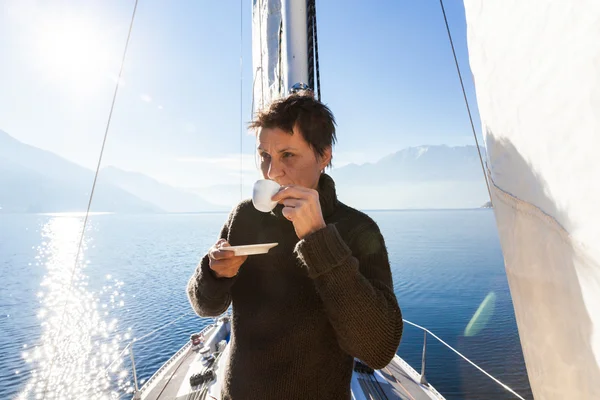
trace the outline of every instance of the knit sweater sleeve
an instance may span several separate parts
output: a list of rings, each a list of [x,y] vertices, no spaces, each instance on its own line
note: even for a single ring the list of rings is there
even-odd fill
[[[230,289],[237,277],[229,278],[218,278],[210,268],[208,254],[205,254],[189,280],[187,286],[187,290],[188,298],[192,307],[197,314],[202,317],[211,317],[218,316],[225,312],[231,303]],[[219,237],[228,240],[230,226],[234,216],[235,211],[231,213],[227,222],[223,227]]]
[[[403,329],[402,315],[394,293],[392,277],[384,240],[375,222],[371,221],[348,240],[350,246],[342,239],[335,225],[331,224],[299,241],[295,250],[297,255],[305,266],[319,293],[330,321],[336,333],[338,341],[342,349],[352,356],[360,359],[375,369],[383,368],[392,360],[399,345]]]

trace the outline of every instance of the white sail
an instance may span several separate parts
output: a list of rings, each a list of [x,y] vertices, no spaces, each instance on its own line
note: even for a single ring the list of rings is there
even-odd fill
[[[465,0],[469,54],[488,155],[487,162],[495,213],[524,356],[535,399],[600,399],[600,156],[600,0],[548,1],[544,0],[513,1]]]

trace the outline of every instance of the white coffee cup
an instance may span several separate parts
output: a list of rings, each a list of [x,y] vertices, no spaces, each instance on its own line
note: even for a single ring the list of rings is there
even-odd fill
[[[280,190],[281,186],[276,182],[271,180],[263,179],[257,181],[254,185],[253,189],[253,193],[252,200],[254,207],[258,210],[262,212],[269,212],[273,210],[278,203],[270,199]]]

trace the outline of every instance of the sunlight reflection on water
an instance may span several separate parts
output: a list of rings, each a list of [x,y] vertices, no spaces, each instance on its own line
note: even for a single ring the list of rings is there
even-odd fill
[[[118,334],[118,319],[110,317],[112,311],[125,305],[123,283],[107,275],[98,292],[88,290],[89,278],[85,273],[90,261],[84,261],[85,251],[90,240],[89,233],[94,229],[89,223],[79,259],[75,266],[75,259],[84,219],[77,216],[63,216],[50,219],[42,228],[43,243],[37,248],[37,261],[46,268],[46,273],[40,285],[41,289],[37,295],[40,304],[37,316],[42,328],[42,334],[36,343],[24,346],[23,359],[32,366],[30,379],[18,399],[57,399],[86,398],[101,399],[118,398],[118,392],[127,391],[131,386],[128,371],[123,369],[120,361],[112,366],[107,374],[107,367],[118,357],[121,350],[129,339],[129,333]]]

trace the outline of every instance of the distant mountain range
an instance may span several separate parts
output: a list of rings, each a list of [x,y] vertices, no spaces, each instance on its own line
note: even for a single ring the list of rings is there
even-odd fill
[[[478,208],[489,199],[476,146],[464,146],[428,145],[404,149],[389,155],[374,163],[368,163],[361,165],[352,164],[331,170],[330,173],[334,179],[340,200],[354,207],[362,209],[428,209],[451,208]],[[485,161],[485,148],[480,148]]]
[[[29,213],[85,211],[94,176],[94,172],[47,151],[22,143],[0,129],[0,213]],[[91,209],[93,211],[128,213],[184,212],[227,210],[225,206],[212,205],[198,196],[162,184],[142,174],[130,173],[113,168],[107,168],[100,171]]]
[[[389,155],[374,163],[368,163],[361,165],[352,164],[336,169],[332,173],[340,184],[349,184],[356,182],[366,185],[375,185],[393,182],[406,182],[457,181],[483,181],[483,177],[476,146],[462,146],[452,147],[445,145],[436,145],[434,146],[421,146],[407,148]],[[482,156],[485,156],[485,149],[482,148]]]
[[[478,208],[489,200],[476,146],[461,146],[429,145],[407,148],[389,155],[376,162],[359,165],[352,164],[326,171],[335,179],[338,196],[341,201],[356,208],[371,210],[378,209],[409,209]],[[201,196],[212,199],[230,207],[241,198],[239,185],[219,185],[201,188],[188,189]],[[243,187],[243,194],[251,193],[251,187]],[[485,157],[485,151],[482,147],[482,156]]]
[[[100,170],[100,178],[128,192],[145,201],[150,202],[166,212],[197,212],[220,211],[228,211],[232,208],[222,205],[218,205],[210,203],[196,194],[185,191],[159,182],[141,173],[124,171],[113,166],[109,166]]]
[[[477,152],[475,146],[452,147],[441,145],[408,148],[389,155],[376,162],[359,165],[353,164],[328,171],[335,180],[339,198],[344,202],[354,207],[364,209],[437,208],[478,208],[488,200]],[[0,213],[85,211],[93,179],[94,172],[49,152],[22,143],[0,130]],[[141,173],[125,171],[115,167],[101,168],[92,206],[92,211],[134,213],[227,211],[240,200],[240,185],[221,185],[201,188],[183,189],[169,186]],[[251,194],[251,187],[242,187],[242,194]]]

